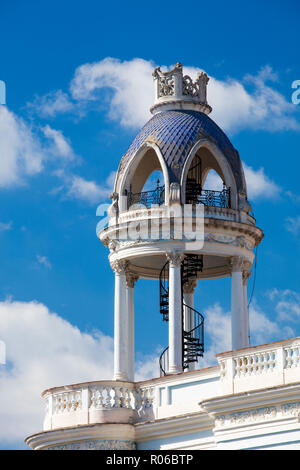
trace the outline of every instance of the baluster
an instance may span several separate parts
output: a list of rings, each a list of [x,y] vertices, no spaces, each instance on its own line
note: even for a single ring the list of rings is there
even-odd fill
[[[105,386],[107,387],[104,387],[104,389],[106,393],[105,404],[105,408],[109,408],[108,409],[112,407],[112,403],[111,390],[112,390],[109,386]]]
[[[241,359],[241,363],[242,361],[241,368],[241,372],[244,377],[246,375],[247,367],[246,368],[247,361],[246,363],[247,359],[248,358],[244,357],[242,358]]]
[[[95,387],[92,387],[90,390],[90,408],[96,408],[96,391]]]
[[[67,398],[67,394],[66,392],[62,394],[62,409],[64,413],[67,409],[68,402]]]
[[[76,401],[74,392],[70,392],[69,401],[69,411],[76,411]]]
[[[124,407],[129,409],[132,408],[131,403],[131,392],[128,387],[124,391]]]
[[[299,367],[300,358],[299,356],[300,350],[298,346],[297,348],[295,348],[296,357],[295,360],[295,367]]]
[[[134,399],[134,407],[137,411],[138,410],[142,407],[141,393],[142,393],[141,389],[135,389],[133,393]]]
[[[292,364],[291,349],[292,348],[288,348],[287,350],[286,348],[286,358],[287,368],[291,368]]]
[[[120,404],[121,403],[120,398],[120,387],[112,387],[114,394],[112,398],[113,402],[112,406],[115,408],[119,408],[121,407]]]

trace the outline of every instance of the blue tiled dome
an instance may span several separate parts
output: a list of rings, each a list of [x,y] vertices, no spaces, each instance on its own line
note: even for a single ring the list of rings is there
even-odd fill
[[[206,138],[212,141],[220,148],[232,167],[237,182],[237,186],[241,188],[243,184],[241,174],[241,170],[240,159],[235,149],[226,135],[214,121],[205,114],[201,112],[184,110],[176,110],[172,111],[166,111],[155,114],[144,126],[139,132],[123,157],[120,164],[119,171],[122,171],[130,159],[145,142],[154,142],[159,148],[169,170],[170,176],[170,181],[178,181],[186,159],[193,145],[201,138]]]

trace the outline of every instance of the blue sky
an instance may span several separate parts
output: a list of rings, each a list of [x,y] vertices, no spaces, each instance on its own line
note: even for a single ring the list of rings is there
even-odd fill
[[[114,278],[107,259],[108,252],[96,238],[96,206],[102,202],[108,202],[114,173],[123,154],[138,130],[148,118],[148,109],[152,102],[152,70],[156,65],[169,66],[180,60],[192,75],[199,67],[210,75],[209,101],[214,109],[212,117],[228,134],[245,164],[249,193],[258,226],[264,230],[265,237],[258,250],[256,285],[251,306],[252,344],[300,335],[300,242],[300,209],[299,165],[300,107],[291,102],[292,82],[300,78],[299,53],[299,5],[298,1],[204,2],[184,5],[180,2],[114,2],[80,1],[24,2],[12,0],[1,2],[0,29],[1,51],[0,79],[5,81],[7,89],[6,106],[0,106],[0,255],[0,337],[7,345],[7,365],[0,367],[1,392],[5,426],[0,433],[3,448],[22,446],[22,436],[41,429],[42,408],[37,395],[44,388],[59,384],[111,377]],[[138,363],[138,377],[154,374],[154,360],[167,343],[167,326],[162,323],[158,310],[158,284],[151,281],[139,281],[136,288],[136,347]],[[204,282],[197,288],[196,305],[205,315],[207,355],[203,365],[213,362],[213,354],[226,348],[229,339],[223,335],[229,324],[230,280]],[[2,389],[12,386],[20,391],[13,397]],[[32,397],[21,406],[21,398],[26,391]],[[20,400],[18,416],[13,405]],[[249,282],[249,297],[253,284],[253,275]],[[12,423],[8,433],[7,422]]]

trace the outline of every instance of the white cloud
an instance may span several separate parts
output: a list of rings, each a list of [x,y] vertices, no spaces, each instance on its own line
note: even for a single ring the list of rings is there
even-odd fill
[[[74,153],[72,148],[68,140],[63,135],[62,131],[54,129],[47,125],[41,129],[45,136],[52,141],[52,145],[51,152],[56,156],[64,158],[69,160],[74,158]]]
[[[48,269],[51,269],[52,267],[51,263],[50,262],[46,256],[43,256],[37,255],[37,259],[38,263],[42,265]]]
[[[0,223],[0,232],[5,231],[11,230],[12,226],[12,221],[11,221],[7,223],[1,222]]]
[[[276,339],[285,339],[284,332],[282,328],[275,322],[269,319],[267,315],[263,312],[261,310],[254,300],[253,301],[249,308],[249,315],[250,333],[251,343],[252,345],[265,343],[269,341],[273,341]]]
[[[71,101],[68,95],[61,90],[57,90],[49,93],[41,97],[36,96],[33,102],[27,105],[29,109],[36,112],[39,116],[44,117],[53,117],[60,113],[65,113],[70,112],[74,109],[74,105]]]
[[[1,417],[0,434],[0,440],[3,444],[8,441],[22,441],[26,435],[41,430],[44,410],[40,395],[41,391],[46,388],[59,385],[103,378],[111,378],[111,371],[113,344],[112,339],[96,331],[94,335],[84,333],[57,315],[50,312],[45,305],[35,302],[17,302],[8,301],[0,303],[0,323],[1,339],[6,343],[7,361],[7,367],[0,367],[0,413]]]
[[[4,106],[0,106],[0,153],[1,157],[0,162],[0,187],[8,187],[23,184],[26,177],[40,173],[43,168],[43,162],[45,155],[39,140],[32,130],[30,126],[23,120],[10,111]]]
[[[300,231],[300,216],[295,216],[297,217],[289,217],[285,219],[285,226],[287,230],[295,235],[298,235]]]
[[[79,176],[73,175],[70,180],[69,185],[68,193],[67,194],[70,198],[74,198],[84,200],[90,203],[96,203],[108,198],[113,189],[113,183],[115,176],[115,172],[112,172],[108,177],[106,181],[103,185],[99,185],[94,181],[90,181],[83,178]]]
[[[70,85],[71,94],[73,98],[80,101],[88,100],[93,101],[97,99],[97,91],[104,89],[112,89],[113,93],[109,98],[108,115],[113,120],[120,121],[121,125],[125,127],[141,127],[150,116],[149,109],[153,102],[153,91],[152,74],[154,66],[153,62],[137,58],[130,61],[126,61],[122,62],[118,59],[112,58],[107,58],[98,62],[85,64],[77,68],[73,79]]]
[[[300,124],[295,117],[298,110],[277,91],[266,83],[269,81],[274,82],[278,80],[276,75],[268,65],[260,70],[256,76],[247,74],[241,81],[231,78],[222,81],[211,76],[208,86],[208,100],[213,108],[212,118],[225,130],[233,132],[238,130],[251,128],[272,131],[289,129],[300,130]],[[85,64],[77,68],[70,86],[70,90],[73,98],[79,101],[95,101],[98,97],[99,90],[110,89],[114,91],[105,97],[109,104],[107,113],[111,119],[118,121],[125,127],[141,127],[150,116],[149,109],[153,103],[153,88],[152,71],[155,66],[153,62],[137,58],[130,61],[121,62],[118,58],[107,58],[98,62]],[[194,77],[201,69],[194,67],[184,67],[184,72]]]
[[[42,424],[44,416],[44,404],[40,393],[47,388],[81,382],[99,380],[112,379],[113,351],[113,339],[96,330],[92,333],[85,333],[56,314],[50,312],[46,306],[37,302],[20,302],[8,300],[0,303],[0,329],[1,339],[6,345],[6,366],[0,366],[0,440],[4,449],[9,446],[22,447],[23,439],[30,434],[42,430]],[[154,356],[146,356],[145,361],[141,360],[137,368],[137,378],[141,380],[151,377],[155,366]]]
[[[245,174],[248,196],[250,200],[253,200],[261,198],[270,198],[268,199],[276,198],[279,194],[281,188],[266,175],[263,167],[257,170],[255,170],[244,162],[243,161],[243,166]]]
[[[277,314],[277,320],[279,321],[290,322],[294,323],[299,322],[300,314],[300,294],[290,289],[278,289],[274,289],[266,293],[267,297],[269,297],[272,302],[276,302],[275,306],[275,310]]]
[[[205,343],[209,338],[209,344],[208,348],[205,348],[204,358],[199,360],[200,367],[205,367],[216,364],[215,354],[226,351],[231,350],[231,318],[230,313],[224,311],[218,302],[212,306],[208,307],[204,312],[205,320]]]

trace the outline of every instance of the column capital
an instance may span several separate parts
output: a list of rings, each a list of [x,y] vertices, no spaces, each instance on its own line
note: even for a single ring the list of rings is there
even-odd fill
[[[110,263],[111,267],[117,275],[118,274],[126,274],[127,269],[128,271],[129,262],[126,260],[115,260]]]
[[[176,266],[176,267],[180,267],[181,263],[184,258],[184,254],[181,252],[171,251],[173,252],[168,252],[167,251],[166,256],[170,264]]]
[[[244,270],[243,273],[243,282],[245,285],[252,274],[252,271],[250,270]]]
[[[126,278],[126,284],[128,288],[134,288],[135,283],[136,283],[139,278],[139,276],[128,269],[128,266],[125,272]]]
[[[194,280],[190,279],[190,280],[183,284],[183,292],[186,294],[193,294],[197,284],[197,280]]]
[[[234,256],[230,258],[231,271],[234,272],[243,272],[249,270],[249,269],[251,265],[249,262],[249,261],[242,257],[238,256]]]

